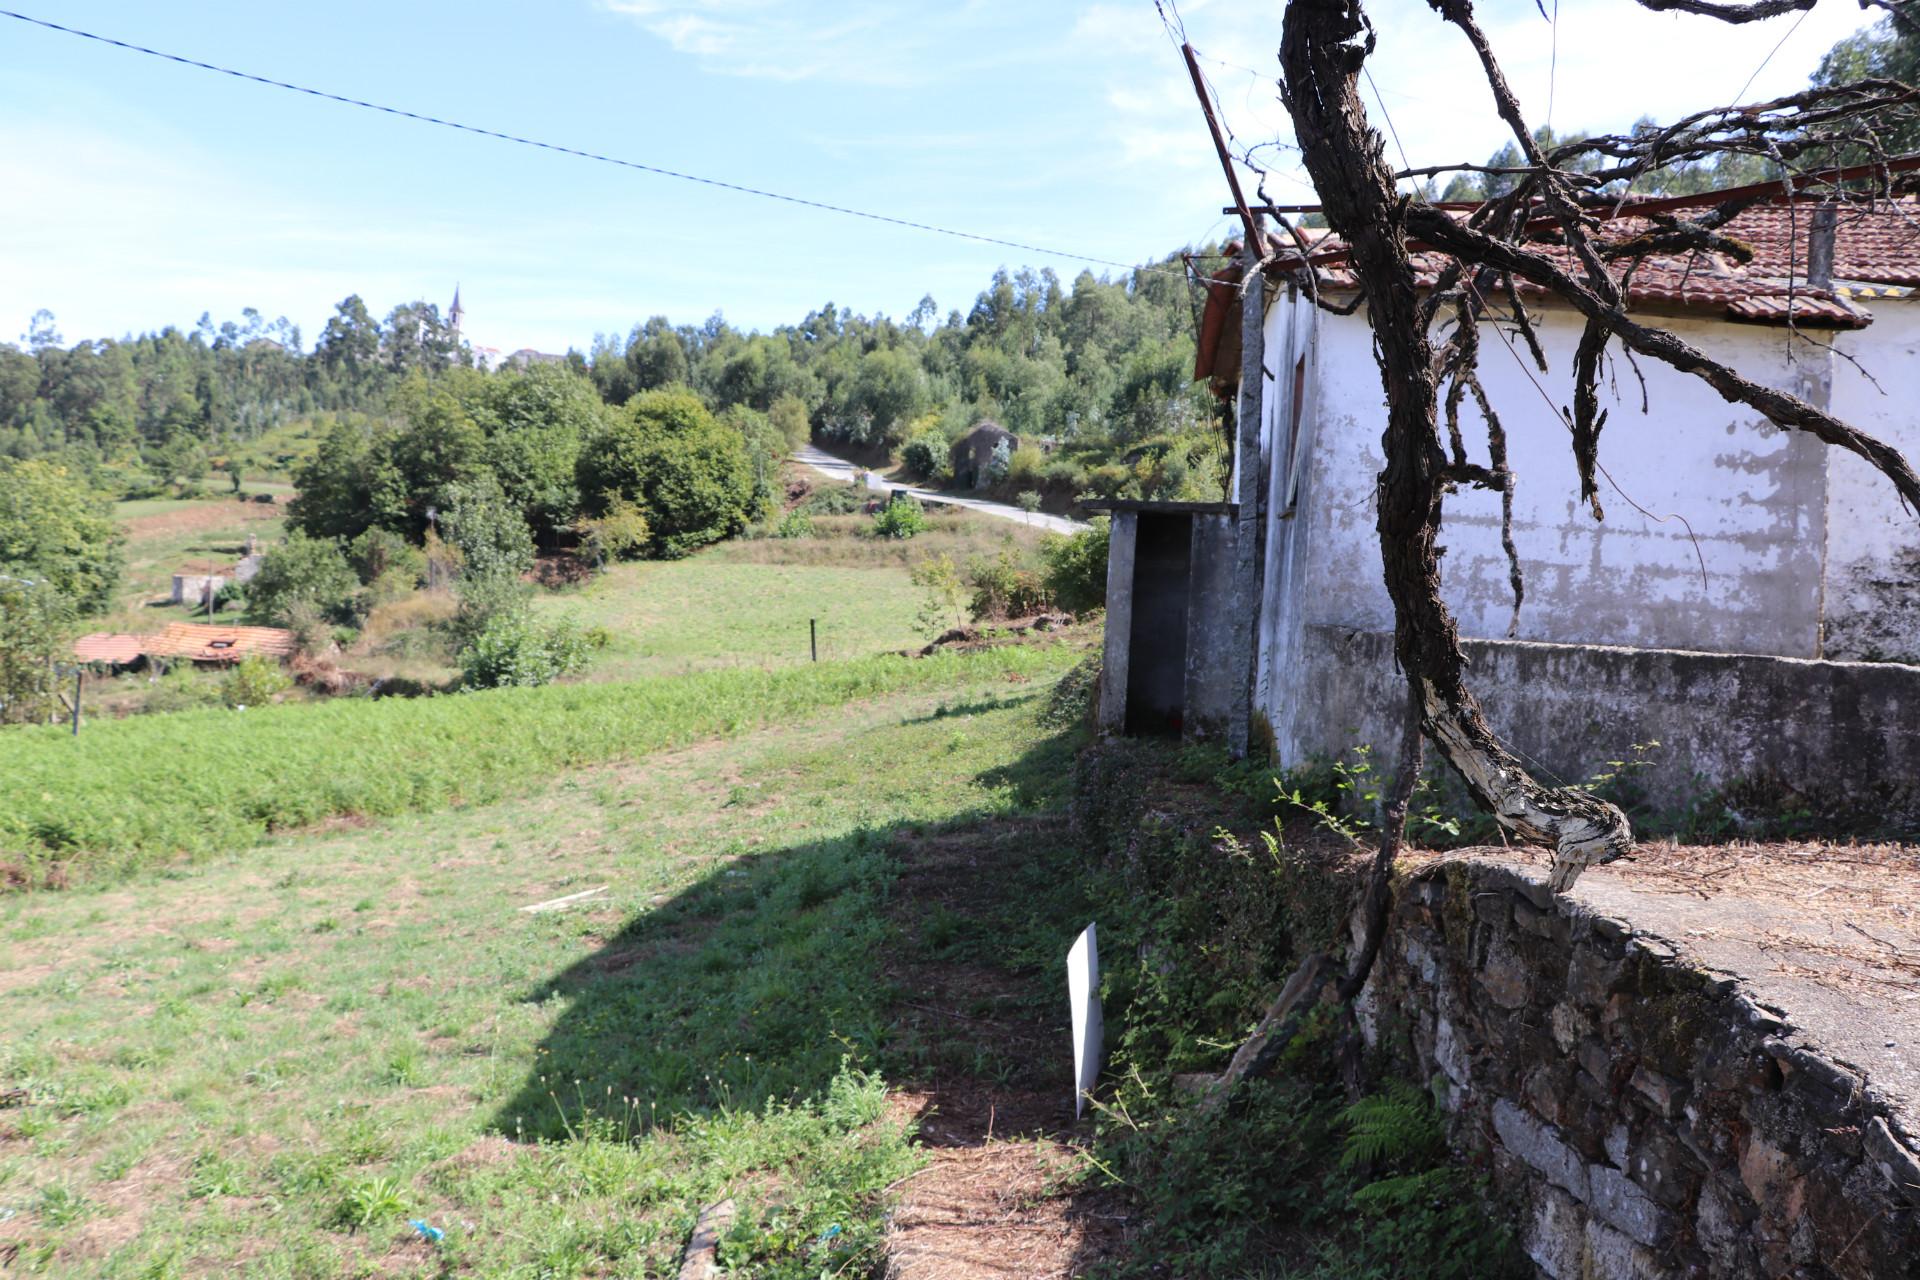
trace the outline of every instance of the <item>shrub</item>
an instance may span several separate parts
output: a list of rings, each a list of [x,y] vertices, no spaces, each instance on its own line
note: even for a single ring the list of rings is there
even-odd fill
[[[291,686],[292,681],[277,662],[257,654],[245,657],[230,670],[222,681],[221,698],[229,708],[262,706],[272,702],[274,697]]]
[[[654,554],[673,559],[743,530],[754,510],[754,470],[743,436],[715,419],[694,393],[681,387],[641,393],[628,403],[626,412],[599,433],[580,459],[581,492],[597,496],[597,510],[603,512],[613,495],[631,499],[643,510],[649,523]]]
[[[418,640],[403,640],[400,648],[387,650],[387,646],[401,637],[429,637],[451,620],[457,607],[455,598],[444,592],[428,592],[414,594],[378,605],[369,612],[362,626],[362,639],[374,650],[398,651],[419,647],[425,642]]]
[[[798,508],[785,514],[772,531],[772,536],[784,539],[792,539],[810,537],[814,534],[813,521],[804,509]]]
[[[568,618],[552,623],[540,623],[523,610],[496,616],[475,634],[459,655],[465,688],[536,687],[583,668],[590,660],[593,644]]]
[[[1070,460],[1058,459],[1047,464],[1040,474],[1041,482],[1044,487],[1076,494],[1086,487],[1089,475],[1084,468]]]
[[[919,478],[933,478],[943,470],[948,458],[948,445],[944,438],[936,434],[921,434],[910,440],[902,450],[902,462],[910,473]]]
[[[379,575],[358,593],[355,602],[355,613],[363,619],[376,608],[405,598],[414,593],[421,579],[411,568],[396,566]],[[421,564],[425,564],[423,556]]]
[[[1087,475],[1087,487],[1098,497],[1110,499],[1128,496],[1134,485],[1135,478],[1128,467],[1110,463],[1095,467]]]
[[[862,510],[868,500],[869,491],[852,483],[818,487],[795,510],[810,515],[840,515],[856,513]]]
[[[582,551],[596,567],[603,567],[611,560],[636,558],[644,554],[651,540],[652,530],[643,510],[631,499],[616,494],[608,498],[602,515],[581,520],[574,527],[582,540]]]
[[[897,499],[886,506],[874,516],[874,531],[876,536],[900,539],[909,539],[927,528],[925,516],[918,503],[910,499]]]
[[[302,599],[293,602],[281,616],[281,623],[292,632],[297,651],[311,657],[316,657],[327,652],[333,644],[334,627],[325,610],[310,601]]]
[[[966,593],[959,569],[948,554],[940,553],[917,564],[910,571],[911,582],[923,592],[923,602],[916,619],[917,626],[931,640],[964,623],[963,609]]]
[[[408,590],[425,579],[426,571],[426,554],[398,534],[385,528],[368,528],[348,543],[346,549],[347,559],[362,584],[370,585],[385,577],[392,577],[391,588],[406,580]]]
[[[169,670],[149,686],[149,692],[140,706],[144,713],[160,714],[202,709],[222,702],[223,687],[220,682],[205,678],[189,663],[183,663]]]
[[[1047,538],[1041,549],[1046,584],[1058,607],[1076,614],[1104,606],[1107,582],[1107,566],[1110,520],[1103,516],[1093,520],[1088,528],[1067,536],[1053,535]]]
[[[1038,567],[1024,561],[1010,543],[993,559],[976,558],[968,565],[968,579],[974,590],[970,608],[975,618],[998,619],[1027,616],[1050,608],[1052,598]]]
[[[1039,511],[1042,505],[1041,495],[1035,490],[1024,490],[1017,494],[1015,500],[1016,504],[1021,510],[1030,514]]]
[[[1023,447],[1010,454],[1005,476],[1014,485],[1030,488],[1038,485],[1046,462],[1046,455],[1042,450],[1032,447]]]
[[[248,587],[248,617],[263,623],[291,626],[296,612],[332,617],[344,616],[360,583],[337,541],[329,538],[313,538],[295,529],[284,542],[268,551]]]
[[[456,584],[455,595],[458,605],[450,624],[453,634],[463,643],[469,644],[497,620],[519,616],[525,612],[532,594],[532,588],[516,576],[495,574],[486,576],[463,575]]]

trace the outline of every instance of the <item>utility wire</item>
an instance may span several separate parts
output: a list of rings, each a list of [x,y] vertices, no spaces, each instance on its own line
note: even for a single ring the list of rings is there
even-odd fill
[[[1185,273],[1161,267],[1127,263],[1005,239],[771,191],[491,129],[304,86],[206,62],[68,26],[8,9],[0,9],[0,16],[162,60],[308,96],[431,125],[724,190],[919,231],[1134,272],[1144,272],[1184,277]]]
[[[1733,99],[1736,104],[1740,103],[1753,84],[1788,40],[1792,38],[1811,11],[1811,7],[1801,10],[1800,15],[1748,78]]]
[[[1553,11],[1550,20],[1551,36],[1549,79],[1546,116],[1547,130],[1551,133],[1557,83],[1558,16],[1559,0],[1553,0]]]

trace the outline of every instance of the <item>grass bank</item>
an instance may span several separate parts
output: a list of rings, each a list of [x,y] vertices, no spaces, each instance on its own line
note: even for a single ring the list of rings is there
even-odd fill
[[[43,883],[56,868],[62,877],[117,874],[144,863],[247,843],[271,831],[340,817],[383,816],[487,801],[525,791],[563,768],[635,757],[665,747],[779,723],[820,708],[887,694],[991,680],[1017,682],[1061,673],[1079,656],[1066,646],[1022,646],[920,659],[886,656],[773,670],[739,669],[620,684],[554,686],[411,700],[344,699],[325,703],[189,712],[90,725],[77,739],[53,728],[21,728],[0,734],[0,776],[8,779],[8,803],[0,809],[0,846],[17,879]]]
[[[911,665],[941,687],[785,716],[763,731],[570,773],[499,803],[342,829],[276,836],[240,855],[75,892],[0,897],[0,1255],[25,1273],[109,1277],[542,1277],[670,1275],[699,1207],[732,1195],[742,1211],[721,1252],[729,1276],[861,1276],[875,1268],[889,1191],[919,1159],[873,1067],[885,1061],[891,993],[882,961],[896,830],[1029,813],[1064,786],[1063,760],[1031,757],[1037,687],[1006,678],[1056,661],[1033,650],[989,662]],[[529,914],[519,907],[605,885],[572,908]],[[684,685],[744,690],[769,686],[692,680]]]

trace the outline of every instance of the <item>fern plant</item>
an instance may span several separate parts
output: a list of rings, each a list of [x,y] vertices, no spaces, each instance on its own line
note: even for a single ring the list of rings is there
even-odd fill
[[[1427,1097],[1406,1083],[1394,1082],[1384,1094],[1369,1095],[1344,1109],[1340,1118],[1347,1131],[1339,1166],[1346,1170],[1375,1167],[1398,1169],[1421,1168],[1444,1160],[1446,1153],[1444,1130]]]

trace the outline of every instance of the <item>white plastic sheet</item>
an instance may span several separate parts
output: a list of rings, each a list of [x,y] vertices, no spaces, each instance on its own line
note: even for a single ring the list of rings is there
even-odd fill
[[[1072,946],[1067,959],[1068,982],[1074,1050],[1074,1066],[1076,1083],[1075,1116],[1080,1117],[1102,1066],[1104,1028],[1099,992],[1099,964],[1095,925],[1090,923]]]

